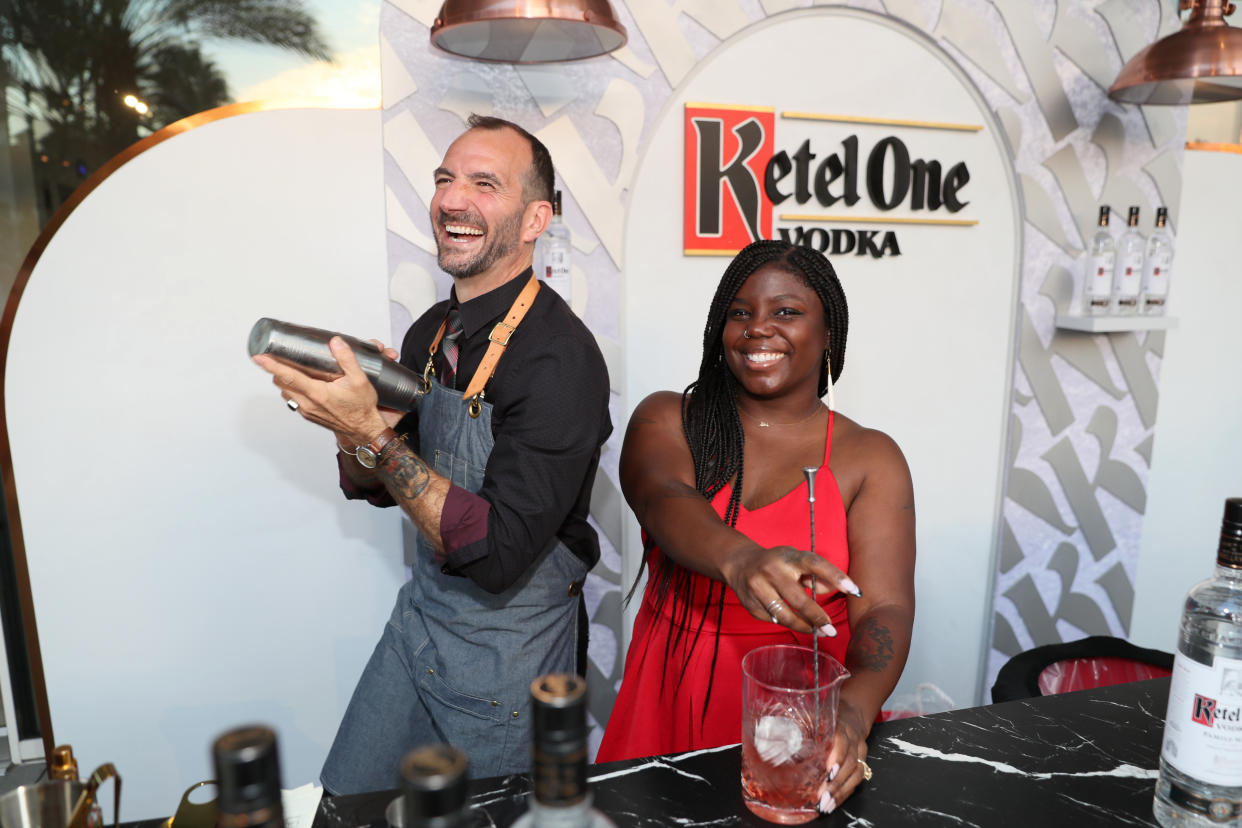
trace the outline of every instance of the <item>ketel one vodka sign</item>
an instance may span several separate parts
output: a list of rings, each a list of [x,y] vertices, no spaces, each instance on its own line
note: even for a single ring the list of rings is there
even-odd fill
[[[770,108],[717,104],[687,103],[684,118],[684,251],[686,255],[732,255],[756,239],[778,239],[810,246],[828,255],[880,258],[900,256],[904,251],[899,229],[913,225],[972,226],[978,222],[958,214],[969,206],[970,171],[964,160],[920,157],[914,146],[920,129],[979,131],[980,126],[784,112]],[[781,145],[776,121],[818,122],[808,138]]]

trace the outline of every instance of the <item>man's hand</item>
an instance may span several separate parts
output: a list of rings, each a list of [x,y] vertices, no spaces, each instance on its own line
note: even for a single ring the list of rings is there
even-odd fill
[[[375,389],[359,365],[351,348],[338,336],[329,340],[329,346],[343,374],[330,381],[319,380],[296,367],[278,361],[267,355],[253,356],[253,361],[272,376],[284,399],[293,401],[298,405],[297,412],[306,419],[335,432],[340,445],[366,445],[386,428],[394,425],[403,417],[400,412],[378,408]],[[376,341],[386,358],[396,358],[396,352]]]

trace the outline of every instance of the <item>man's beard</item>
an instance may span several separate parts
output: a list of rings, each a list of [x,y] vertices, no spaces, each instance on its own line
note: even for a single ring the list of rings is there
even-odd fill
[[[436,241],[439,267],[455,279],[469,278],[485,271],[501,259],[513,253],[519,247],[521,226],[524,208],[520,208],[507,217],[494,227],[489,226],[487,232],[487,243],[469,259],[456,258],[446,262],[446,247],[451,256],[454,252],[449,244],[442,244],[440,233],[433,234]],[[455,222],[442,214],[439,223],[442,232],[443,224]],[[473,225],[482,223],[470,218],[460,223]]]

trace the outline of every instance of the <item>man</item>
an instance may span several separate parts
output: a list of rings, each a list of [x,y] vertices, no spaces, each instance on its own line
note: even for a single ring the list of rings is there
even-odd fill
[[[586,518],[601,445],[611,432],[606,369],[592,335],[553,290],[536,288],[531,267],[535,242],[551,221],[552,162],[542,142],[511,122],[474,115],[434,173],[436,188],[430,211],[440,267],[454,278],[450,298],[422,314],[405,335],[400,360],[421,374],[430,366],[428,390],[408,416],[377,408],[375,392],[348,347],[335,337],[330,345],[345,375],[327,383],[265,357],[256,357],[296,412],[336,433],[342,487],[347,496],[382,506],[399,504],[419,531],[412,578],[400,591],[391,617],[356,689],[321,774],[327,791],[342,794],[396,787],[400,757],[419,744],[448,741],[466,750],[476,777],[514,772],[530,766],[529,684],[540,673],[575,671],[586,629],[580,594],[583,578],[599,556],[598,541]]]

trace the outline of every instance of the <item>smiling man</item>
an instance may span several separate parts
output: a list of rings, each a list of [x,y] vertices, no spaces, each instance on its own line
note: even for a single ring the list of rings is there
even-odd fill
[[[409,749],[430,742],[452,742],[466,751],[475,777],[526,770],[530,762],[529,683],[543,672],[575,672],[585,660],[586,620],[580,592],[586,573],[600,557],[597,537],[586,519],[601,446],[611,432],[607,370],[592,335],[555,291],[540,288],[532,273],[533,246],[552,216],[553,166],[547,150],[536,138],[510,121],[474,115],[437,168],[430,214],[441,268],[454,279],[450,296],[418,317],[404,338],[399,360],[431,381],[416,410],[404,416],[377,408],[375,393],[345,343],[333,339],[332,347],[345,375],[325,383],[263,357],[256,357],[301,416],[335,432],[343,492],[378,506],[400,505],[418,531],[412,579],[400,589],[393,613],[351,699],[321,776],[325,789],[337,795],[397,787],[399,761]]]

